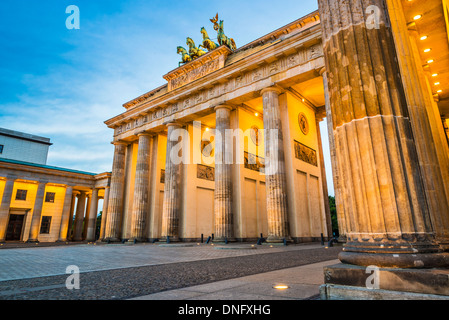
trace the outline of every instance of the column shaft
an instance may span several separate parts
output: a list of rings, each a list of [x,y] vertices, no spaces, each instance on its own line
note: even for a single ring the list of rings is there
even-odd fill
[[[76,210],[74,226],[73,239],[75,241],[82,241],[83,225],[84,216],[86,204],[86,192],[81,191],[78,197],[78,201]]]
[[[143,134],[139,134],[138,153],[137,158],[135,180],[134,190],[133,207],[131,223],[131,240],[146,241],[146,219],[149,209],[149,188],[150,166],[151,161],[150,150],[151,134]]]
[[[226,240],[230,241],[234,241],[232,203],[232,176],[230,158],[233,146],[232,139],[226,139],[226,130],[230,129],[230,116],[231,108],[227,106],[219,106],[215,108],[216,113],[215,160],[215,190],[214,194],[215,230],[214,241],[222,241]]]
[[[281,118],[280,114],[279,99],[280,90],[272,87],[262,90],[263,102],[264,125],[265,135],[265,160],[266,168],[265,172],[266,182],[267,206],[268,230],[267,242],[280,242],[284,239],[290,239],[289,233],[288,216],[288,208],[285,169],[284,147]]]
[[[340,180],[341,178],[338,171],[338,166],[336,154],[334,132],[333,127],[332,114],[330,102],[329,97],[329,90],[328,85],[327,74],[325,70],[322,70],[323,83],[324,87],[325,99],[326,116],[328,132],[330,152],[334,188],[336,209],[337,213],[337,217],[339,233],[339,239],[345,241],[346,237],[346,223],[345,216],[344,203],[342,199],[343,195],[343,192],[340,185]]]
[[[425,141],[418,142],[412,132],[412,127],[398,67],[391,30],[384,14],[380,15],[378,28],[367,29],[365,22],[369,20],[365,1],[319,0],[324,47],[337,158],[344,196],[348,242],[339,257],[341,261],[352,264],[403,267],[429,266],[435,263],[433,253],[438,252],[439,248],[435,241],[416,145]],[[369,4],[385,9],[384,0],[373,0]]]
[[[27,242],[39,242],[38,239],[40,229],[40,225],[43,205],[45,193],[46,182],[39,182],[38,186],[35,200],[33,210],[30,229],[29,236]]]
[[[127,144],[123,143],[115,143],[115,147],[113,167],[111,178],[111,184],[109,197],[108,210],[105,233],[105,241],[120,241],[121,235],[121,228],[123,209],[124,183],[125,183],[126,151]]]
[[[325,167],[323,151],[321,135],[319,122],[321,121],[317,117],[316,119],[317,137],[318,143],[320,163],[320,168],[322,184],[322,188],[324,201],[326,229],[327,229],[327,236],[329,239],[333,237],[332,222],[330,210],[328,190],[327,180]],[[322,220],[322,217],[319,218]]]
[[[15,180],[13,179],[8,178],[5,183],[2,199],[0,207],[0,242],[4,242],[6,237],[6,233],[8,225],[8,220],[10,208],[10,204],[11,202],[14,185]]]
[[[172,134],[175,130],[180,128],[180,124],[172,123],[168,125],[167,145],[166,158],[165,177],[164,194],[163,209],[162,220],[162,238],[164,239],[168,236],[170,237],[170,241],[175,241],[179,240],[179,212],[180,190],[181,163],[178,164],[173,162],[171,157],[172,149],[179,141],[173,138],[172,140]]]
[[[108,207],[109,199],[110,187],[106,187],[104,192],[104,196],[102,214],[100,231],[100,235],[99,240],[101,241],[104,239],[105,229],[107,219]]]
[[[96,231],[96,225],[98,206],[98,189],[94,188],[92,192],[91,201],[89,210],[89,214],[86,218],[87,227],[86,240],[90,242],[95,241]]]
[[[72,200],[73,189],[71,186],[67,186],[65,195],[63,209],[62,207],[61,222],[59,236],[58,242],[59,241],[63,242],[67,240],[67,236],[69,228],[69,222],[70,216],[72,209]]]

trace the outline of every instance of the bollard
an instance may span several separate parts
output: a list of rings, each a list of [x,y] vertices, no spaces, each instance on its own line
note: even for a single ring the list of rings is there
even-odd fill
[[[168,235],[166,238],[166,243],[169,244],[170,242],[170,238]]]
[[[211,240],[212,239],[210,235],[206,241],[206,245],[207,243],[208,245]]]
[[[201,243],[205,242],[204,241],[204,236],[205,235],[201,234]]]
[[[324,245],[324,237],[322,232],[321,235],[321,245]]]
[[[284,237],[283,242],[284,246],[287,246],[287,239],[285,238]]]

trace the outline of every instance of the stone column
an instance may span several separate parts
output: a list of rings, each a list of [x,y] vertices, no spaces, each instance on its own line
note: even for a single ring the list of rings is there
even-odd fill
[[[72,210],[72,201],[73,187],[71,186],[67,186],[64,201],[64,203],[61,216],[61,220],[59,236],[58,242],[63,242],[67,241],[67,236],[69,228],[69,221]]]
[[[36,196],[34,204],[32,216],[30,229],[29,236],[27,242],[33,243],[37,243],[40,229],[42,210],[44,200],[46,184],[47,182],[40,181],[38,185]]]
[[[333,127],[332,114],[330,105],[328,84],[327,75],[325,68],[324,68],[319,72],[323,78],[324,92],[325,96],[325,100],[326,116],[328,132],[330,152],[333,180],[335,196],[335,201],[337,214],[337,218],[339,231],[339,240],[346,241],[346,232],[345,209],[344,211],[342,196],[343,196],[340,185],[340,176],[338,171],[338,167],[335,146],[335,140],[334,136]]]
[[[385,14],[380,14],[378,28],[367,28],[365,23],[372,14],[367,10],[365,1],[319,0],[319,4],[325,56],[337,157],[345,201],[348,241],[339,257],[342,262],[366,266],[375,265],[382,267],[428,267],[448,264],[447,256],[439,253],[439,247],[435,240],[416,144],[426,144],[413,135],[411,120],[400,76],[392,33]],[[384,0],[373,0],[368,4],[385,9]]]
[[[332,222],[330,210],[327,180],[325,167],[323,151],[321,135],[319,122],[323,120],[320,119],[318,114],[316,114],[316,120],[317,136],[319,153],[320,163],[320,168],[322,184],[322,188],[324,201],[325,215],[325,219],[327,231],[327,236],[329,239],[333,237]],[[320,216],[320,221],[322,218]]]
[[[214,241],[234,241],[232,202],[232,178],[231,165],[233,148],[232,139],[226,139],[226,130],[230,129],[230,117],[231,107],[224,105],[215,107],[216,117],[215,170],[215,189],[214,196],[215,228]]]
[[[273,87],[262,89],[261,94],[263,98],[263,106],[265,138],[265,162],[266,166],[265,170],[267,203],[268,233],[267,242],[281,242],[285,239],[290,240],[288,218],[288,205],[285,170],[284,147],[279,101],[280,89]]]
[[[151,159],[150,152],[150,144],[152,135],[148,133],[137,134],[139,139],[138,146],[138,151],[136,167],[133,204],[133,208],[131,222],[131,237],[130,241],[139,241],[141,242],[146,241],[146,217],[149,210],[149,188],[150,166]]]
[[[76,210],[74,226],[73,241],[82,241],[83,225],[84,216],[86,204],[86,196],[87,198],[86,192],[80,190],[80,194],[78,196],[78,201]]]
[[[96,225],[98,206],[98,189],[94,188],[92,192],[91,201],[89,209],[89,214],[87,218],[86,216],[85,222],[87,225],[86,241],[90,242],[95,241],[96,231]]]
[[[120,241],[121,235],[121,228],[123,209],[123,202],[125,178],[126,156],[126,150],[127,144],[122,142],[114,142],[115,148],[113,166],[111,178],[111,188],[109,196],[108,211],[106,222],[105,236],[104,241],[114,241],[112,242]]]
[[[172,148],[179,143],[178,140],[172,141],[171,136],[172,132],[180,128],[180,124],[176,123],[167,124],[168,129],[166,159],[165,176],[164,195],[162,219],[162,240],[165,240],[168,235],[171,241],[179,241],[179,211],[180,193],[179,186],[180,188],[181,163],[178,164],[173,162],[170,156],[172,152]]]
[[[5,241],[9,214],[12,195],[15,181],[15,178],[10,178],[8,177],[5,183],[4,191],[3,192],[2,199],[0,207],[0,243]]]
[[[83,226],[82,239],[86,241],[88,224],[89,214],[91,209],[92,201],[92,192],[90,192],[86,194],[87,198],[87,203],[84,215]]]
[[[449,251],[449,166],[448,149],[442,137],[442,129],[439,122],[439,112],[438,107],[433,100],[431,90],[423,70],[421,57],[416,43],[420,36],[417,31],[404,15],[401,0],[387,0],[388,13],[397,53],[397,58],[411,122],[412,131],[416,141],[416,147],[424,183],[424,187],[434,229],[438,241],[445,249]]]
[[[72,201],[69,221],[68,224],[67,240],[72,240],[73,238],[73,233],[74,217],[76,200],[79,193],[79,191],[73,191],[72,196]]]
[[[105,229],[107,218],[108,207],[109,199],[110,187],[105,187],[104,196],[103,206],[102,213],[101,223],[99,240],[101,241],[104,239]]]

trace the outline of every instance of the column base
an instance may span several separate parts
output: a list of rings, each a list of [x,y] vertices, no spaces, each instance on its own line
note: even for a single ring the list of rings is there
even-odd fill
[[[292,238],[289,236],[285,237],[273,236],[268,236],[266,240],[267,243],[274,243],[272,244],[279,243],[284,243],[284,239],[286,242],[287,243],[292,243],[294,242]]]
[[[36,239],[30,239],[25,242],[26,243],[32,243],[35,244],[40,242]]]
[[[111,243],[117,243],[122,241],[122,240],[118,238],[114,238],[112,237],[110,238],[106,238],[102,240],[102,242]]]
[[[180,238],[177,236],[170,236],[169,238],[169,242],[167,241],[167,237],[162,237],[159,239],[159,243],[164,243],[181,242]]]
[[[418,268],[422,269],[427,268],[449,268],[449,253],[397,253],[399,254],[391,253],[392,254],[384,253],[368,253],[346,252],[344,251],[339,254],[338,258],[342,263],[360,266],[373,266],[389,268]]]
[[[324,268],[325,284],[320,287],[321,300],[431,300],[440,299],[449,300],[449,269],[434,269],[430,270],[424,269],[387,268],[369,269],[361,266],[357,266],[340,263],[335,265]]]
[[[233,237],[228,238],[226,237],[214,237],[214,240],[210,241],[213,243],[218,244],[225,244],[231,242],[237,242],[237,239]]]

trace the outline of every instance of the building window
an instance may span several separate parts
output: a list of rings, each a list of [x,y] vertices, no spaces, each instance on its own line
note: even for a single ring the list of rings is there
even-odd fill
[[[0,145],[0,154],[4,153],[3,152],[4,145]]]
[[[53,192],[48,192],[46,193],[45,202],[51,203],[54,203],[55,201],[55,193]]]
[[[27,190],[18,189],[16,193],[16,198],[14,199],[18,200],[25,201],[27,196]]]
[[[49,216],[43,216],[42,219],[41,223],[40,234],[49,234],[50,232],[51,218],[53,217]]]

